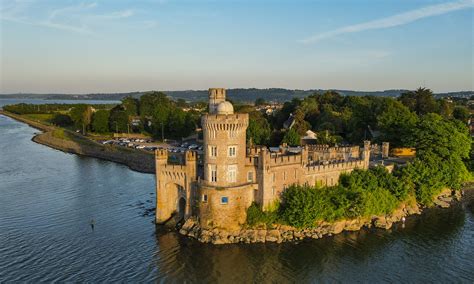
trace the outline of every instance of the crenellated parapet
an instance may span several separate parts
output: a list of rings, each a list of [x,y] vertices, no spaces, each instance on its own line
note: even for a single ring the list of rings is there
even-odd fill
[[[203,132],[207,130],[208,133],[218,131],[241,132],[246,130],[248,126],[248,114],[227,114],[223,115],[219,114],[208,114],[201,117],[201,123],[203,128]]]
[[[327,164],[323,164],[315,165],[317,164],[309,165],[306,168],[307,174],[315,174],[326,173],[332,171],[344,171],[351,170],[356,168],[361,169],[365,168],[365,164],[363,160],[355,160],[357,161],[353,161],[345,162],[344,161],[333,163]]]

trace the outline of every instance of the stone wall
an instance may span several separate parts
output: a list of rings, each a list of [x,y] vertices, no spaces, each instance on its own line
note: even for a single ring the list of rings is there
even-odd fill
[[[254,188],[256,188],[256,184],[248,184],[236,187],[226,188],[217,188],[200,184],[199,187],[199,193],[197,203],[198,204],[197,209],[200,223],[203,228],[219,228],[229,230],[238,230],[246,221],[246,215],[247,209],[252,203],[254,199]],[[223,198],[227,198],[227,203],[223,202]]]

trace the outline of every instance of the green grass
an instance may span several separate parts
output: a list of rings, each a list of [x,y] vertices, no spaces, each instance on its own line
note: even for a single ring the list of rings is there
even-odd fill
[[[65,140],[71,140],[67,135],[67,133],[65,133],[64,129],[60,128],[55,129],[52,133],[52,135],[53,137]]]
[[[54,114],[25,114],[23,116],[31,120],[37,121],[46,124],[50,124],[50,120],[52,119],[53,115]]]

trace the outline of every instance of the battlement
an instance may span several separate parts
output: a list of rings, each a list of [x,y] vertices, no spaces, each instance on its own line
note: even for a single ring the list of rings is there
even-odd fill
[[[324,173],[332,171],[340,171],[351,170],[357,168],[364,168],[365,164],[363,160],[355,160],[357,161],[339,162],[326,164],[314,165],[310,165],[306,167],[307,174]]]
[[[158,149],[156,150],[155,151],[155,159],[158,160],[163,160],[167,161],[168,159],[168,151],[165,149]]]
[[[209,99],[213,99],[220,98],[225,100],[226,96],[226,89],[224,88],[209,88],[208,92],[209,98]]]
[[[201,120],[206,123],[223,123],[221,122],[230,123],[238,123],[247,122],[249,117],[250,116],[246,113],[237,113],[233,114],[206,114],[202,116]]]
[[[195,151],[191,151],[189,150],[185,152],[185,161],[187,162],[196,161],[198,158],[197,152]]]

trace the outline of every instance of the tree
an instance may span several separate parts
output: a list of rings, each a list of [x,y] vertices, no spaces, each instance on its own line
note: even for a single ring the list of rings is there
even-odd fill
[[[283,138],[283,140],[282,142],[287,144],[290,146],[296,146],[300,145],[300,136],[296,130],[292,128],[287,131]]]
[[[51,120],[51,122],[55,125],[62,127],[73,125],[73,122],[70,116],[65,114],[57,113],[56,113]]]
[[[257,111],[249,112],[249,125],[247,129],[247,141],[249,144],[250,140],[254,145],[266,145],[270,142],[271,130],[270,125],[262,113]]]
[[[469,111],[466,107],[462,106],[456,106],[453,111],[453,117],[465,123],[467,123],[470,117],[470,113]]]
[[[129,129],[129,118],[128,114],[125,110],[122,105],[117,105],[117,106],[113,108],[110,112],[109,119],[109,129],[113,130],[115,132],[127,132]]]
[[[144,117],[151,116],[154,114],[156,106],[159,105],[168,106],[172,103],[170,101],[165,94],[161,92],[152,91],[144,94],[140,97],[139,106],[139,110],[140,116]]]
[[[92,127],[93,131],[100,133],[104,133],[109,132],[109,121],[110,111],[106,110],[98,110],[93,114],[92,121]]]
[[[388,105],[384,112],[377,117],[377,125],[381,132],[381,141],[386,141],[390,142],[392,146],[409,146],[409,142],[411,137],[411,134],[415,127],[417,120],[417,116],[412,112],[405,106],[399,102],[392,100]]]
[[[436,114],[432,113],[420,118],[413,131],[413,140],[417,153],[417,157],[423,158],[423,156],[428,155],[432,153],[444,160],[454,156],[467,159],[471,145],[471,140],[466,126],[456,122],[447,120]]]
[[[255,106],[259,106],[264,105],[266,104],[265,100],[262,98],[257,98],[255,101]]]
[[[436,100],[434,99],[432,91],[429,89],[420,87],[417,90],[404,93],[399,97],[399,100],[412,111],[416,112],[416,114],[421,115],[432,113],[436,112],[438,107]]]
[[[137,116],[139,112],[139,100],[129,96],[122,99],[122,106],[129,116]]]
[[[85,136],[87,129],[88,129],[91,122],[92,112],[92,107],[88,105],[84,104],[78,104],[78,105],[72,108],[70,112],[71,119],[72,119],[77,130],[78,129],[82,129],[83,136],[84,134]]]

